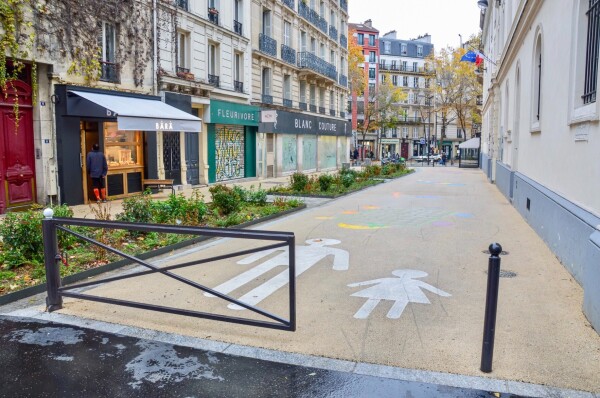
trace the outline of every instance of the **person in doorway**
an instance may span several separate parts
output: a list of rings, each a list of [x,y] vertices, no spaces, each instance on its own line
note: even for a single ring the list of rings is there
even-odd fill
[[[370,152],[370,159],[373,160],[374,160],[374,154],[372,150]]]
[[[441,158],[441,163],[444,167],[446,164],[446,154],[447,153],[443,152]]]
[[[355,161],[357,161],[359,157],[359,153],[357,148],[354,149],[354,155],[353,153],[354,157],[353,155]]]
[[[99,150],[99,146],[97,143],[92,145],[92,151],[87,154],[86,162],[88,174],[92,181],[93,191],[97,202],[106,202],[106,189],[104,180],[107,174],[108,168],[106,158],[103,153]]]

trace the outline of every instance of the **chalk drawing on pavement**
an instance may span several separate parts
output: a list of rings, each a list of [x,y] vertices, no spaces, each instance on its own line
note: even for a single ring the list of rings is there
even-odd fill
[[[337,225],[341,228],[357,230],[372,230],[385,228],[389,228],[389,226],[378,224],[376,224],[370,223],[366,225],[361,225],[344,223],[340,223]]]
[[[251,264],[279,251],[277,255],[238,275],[214,288],[218,292],[227,294],[253,281],[262,275],[280,266],[287,268],[277,275],[243,295],[238,300],[250,305],[255,305],[289,283],[289,250],[285,247],[257,252],[237,262],[243,265]],[[324,239],[319,238],[306,240],[307,246],[295,246],[296,260],[296,278],[323,259],[329,256],[333,256],[333,270],[344,271],[349,268],[349,252],[342,249],[330,247],[342,242],[335,239]],[[244,308],[235,304],[229,304],[228,308],[236,310],[244,310]],[[209,293],[203,293],[207,297],[216,297]]]
[[[425,289],[442,297],[450,297],[450,294],[415,278],[422,278],[428,275],[425,271],[406,269],[402,269],[391,272],[397,277],[384,278],[349,284],[348,287],[353,287],[374,285],[354,293],[351,296],[367,298],[367,300],[355,314],[353,318],[362,319],[366,319],[379,303],[383,300],[388,300],[394,302],[387,314],[387,318],[394,319],[399,319],[404,310],[409,303],[431,304],[427,297],[421,289]]]

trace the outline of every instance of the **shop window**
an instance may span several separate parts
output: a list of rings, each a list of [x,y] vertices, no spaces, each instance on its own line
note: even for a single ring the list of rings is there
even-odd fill
[[[117,167],[126,167],[143,166],[142,157],[142,146],[141,133],[138,131],[126,131],[118,130],[116,122],[104,122],[104,137],[105,153],[107,160],[110,169]]]

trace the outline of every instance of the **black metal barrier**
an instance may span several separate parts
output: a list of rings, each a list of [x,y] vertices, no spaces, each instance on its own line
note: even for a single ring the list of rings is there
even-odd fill
[[[51,312],[62,308],[64,296],[136,308],[247,325],[291,331],[296,330],[296,292],[295,269],[295,235],[290,232],[281,232],[182,226],[80,219],[74,218],[53,218],[48,209],[43,213],[45,217],[42,222],[45,265],[47,281],[47,296],[46,300],[47,310]],[[242,302],[191,280],[170,272],[172,270],[226,259],[266,250],[287,247],[289,255],[289,320]],[[147,232],[170,233],[209,237],[276,241],[277,243],[184,263],[163,267],[158,267],[134,256],[125,253],[65,227],[67,226],[89,227]],[[276,322],[249,319],[148,304],[118,299],[100,297],[72,291],[84,287],[151,274],[159,273],[252,311]],[[63,231],[145,267],[149,270],[82,283],[65,287],[61,286],[60,270],[61,257],[58,247],[57,230]]]
[[[497,243],[492,243],[489,247],[490,256],[488,266],[488,274],[486,300],[482,349],[481,363],[480,370],[487,373],[492,372],[492,364],[494,345],[498,297],[499,286],[500,268],[501,259],[499,255],[502,251],[501,245]]]

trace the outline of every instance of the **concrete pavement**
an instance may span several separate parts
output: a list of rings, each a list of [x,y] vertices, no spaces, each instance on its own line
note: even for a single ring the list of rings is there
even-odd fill
[[[252,347],[379,365],[525,382],[592,392],[600,392],[600,337],[588,324],[581,310],[582,290],[532,230],[479,170],[436,167],[419,169],[416,173],[257,227],[261,229],[293,231],[296,235],[298,261],[305,262],[305,270],[298,278],[298,329],[296,333],[274,331],[141,311],[127,308],[68,299],[62,314]],[[274,254],[236,264],[235,260],[208,264],[177,272],[211,287],[232,286],[231,295],[249,302],[265,296],[257,305],[269,311],[285,315],[287,308],[286,286],[267,295],[265,285],[281,271],[281,265],[269,268],[277,258]],[[89,294],[128,299],[237,316],[254,317],[247,312],[228,308],[226,304],[168,279],[154,275],[104,285],[88,290]],[[492,241],[498,241],[509,254],[502,257],[502,269],[513,271],[515,277],[501,279],[493,372],[484,376],[479,370],[487,264],[487,255],[482,253]],[[251,247],[255,242],[218,240],[182,251],[158,262],[162,265],[193,260]],[[236,284],[235,279],[261,265],[268,270],[243,284]],[[305,247],[329,243],[325,252]]]

